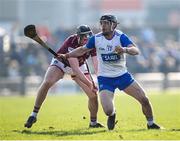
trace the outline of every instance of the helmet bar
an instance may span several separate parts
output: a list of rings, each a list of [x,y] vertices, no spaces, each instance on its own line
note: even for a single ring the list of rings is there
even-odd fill
[[[85,31],[87,32],[83,32],[79,33],[79,35],[88,34],[92,33],[92,31]]]

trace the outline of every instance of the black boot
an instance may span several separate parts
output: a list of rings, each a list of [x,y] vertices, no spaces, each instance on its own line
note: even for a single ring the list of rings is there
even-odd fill
[[[154,123],[152,125],[148,125],[147,123],[147,128],[150,129],[160,129],[162,128],[158,125]]]
[[[116,114],[113,115],[108,117],[107,124],[107,126],[109,130],[113,130],[115,126],[115,122]]]
[[[24,125],[24,127],[31,128],[33,124],[37,121],[36,117],[32,116],[30,116]]]
[[[103,126],[102,124],[97,122],[95,125],[91,125],[90,123],[89,128],[104,128],[104,124]]]

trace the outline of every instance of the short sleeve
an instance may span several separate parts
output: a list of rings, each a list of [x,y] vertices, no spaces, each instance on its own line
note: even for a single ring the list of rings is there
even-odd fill
[[[95,36],[92,36],[89,40],[85,47],[89,49],[95,48]]]
[[[122,47],[126,47],[131,44],[133,44],[133,43],[126,34],[122,34],[120,37],[120,40]]]
[[[63,53],[64,54],[68,52],[68,46],[70,42],[70,37],[68,37],[63,43],[57,51],[56,53]]]

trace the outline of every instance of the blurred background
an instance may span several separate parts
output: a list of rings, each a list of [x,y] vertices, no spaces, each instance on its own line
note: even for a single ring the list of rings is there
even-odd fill
[[[99,19],[101,15],[109,13],[117,16],[119,23],[118,28],[127,34],[138,46],[141,51],[141,55],[135,57],[129,56],[127,58],[127,65],[130,72],[134,74],[135,78],[147,89],[153,89],[164,90],[178,88],[180,87],[180,0],[0,0],[0,95],[17,95],[15,94],[25,95],[34,94],[41,82],[52,57],[50,53],[31,40],[27,38],[23,35],[23,30],[26,25],[31,24],[36,24],[38,32],[42,39],[55,50],[57,50],[65,39],[71,34],[76,33],[76,27],[81,24],[86,24],[90,26],[95,34],[99,31]],[[80,90],[68,75],[64,79],[57,83],[51,90],[52,93],[59,94],[63,92],[73,93]],[[91,68],[91,72],[93,73],[92,65]]]

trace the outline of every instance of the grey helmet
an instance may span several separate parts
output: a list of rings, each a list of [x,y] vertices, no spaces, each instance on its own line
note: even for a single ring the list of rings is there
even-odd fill
[[[103,15],[102,17],[101,15],[100,21],[102,21],[106,20],[111,22],[116,23],[118,24],[117,19],[117,17],[113,15]]]
[[[77,33],[76,31],[77,35],[82,35],[86,34],[90,36],[92,36],[93,32],[92,34],[92,31],[89,26],[85,25],[81,25],[77,27]]]

